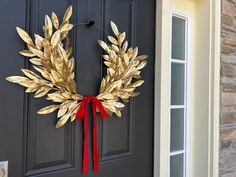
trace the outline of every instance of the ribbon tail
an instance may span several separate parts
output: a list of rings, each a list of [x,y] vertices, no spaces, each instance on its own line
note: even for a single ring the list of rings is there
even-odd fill
[[[97,173],[99,172],[99,154],[98,149],[97,130],[97,115],[96,108],[98,108],[102,117],[107,119],[108,115],[105,109],[100,101],[95,98],[91,96],[87,96],[89,97],[84,98],[82,102],[81,103],[79,110],[77,111],[76,118],[81,119],[83,119],[84,133],[83,153],[83,161],[82,174],[84,174],[88,172],[89,167],[88,148],[88,105],[91,100],[92,102],[93,122],[93,164],[94,172]]]
[[[84,144],[83,149],[83,165],[82,174],[84,174],[88,172],[89,165],[88,162],[88,107],[86,103],[85,107],[84,120],[83,124],[84,122],[84,142],[83,146]]]
[[[97,105],[94,99],[92,103],[93,105],[92,104],[93,110],[93,121],[94,119],[93,124],[93,162],[94,172],[97,173],[99,172],[99,166],[98,159],[99,161],[98,149],[97,134],[97,120],[96,107]]]
[[[96,99],[95,102],[96,100],[96,104],[99,110],[102,117],[104,118],[108,118],[108,113],[107,112],[100,101]]]
[[[84,117],[85,109],[85,101],[84,99],[81,103],[79,108],[76,114],[76,118],[78,119],[82,119]]]

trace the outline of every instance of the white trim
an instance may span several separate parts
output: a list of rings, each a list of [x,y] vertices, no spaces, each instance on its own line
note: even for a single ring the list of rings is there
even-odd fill
[[[170,109],[179,109],[186,108],[186,106],[184,105],[170,105]]]
[[[173,156],[181,154],[183,154],[187,151],[183,150],[178,150],[180,151],[176,151],[170,152],[170,157]]]
[[[194,124],[193,130],[195,139],[192,143],[198,143],[198,146],[194,150],[191,145],[190,150],[196,155],[191,157],[193,162],[190,170],[191,174],[186,177],[218,177],[218,168],[219,122],[219,100],[220,68],[220,28],[221,6],[220,1],[210,0],[203,0],[199,1],[189,0],[193,3],[195,3],[198,8],[198,21],[205,20],[204,25],[204,30],[196,31],[200,34],[210,31],[210,35],[206,35],[204,46],[195,45],[197,46],[200,52],[205,47],[210,52],[198,55],[201,60],[191,65],[196,65],[196,67],[204,66],[198,75],[196,77],[198,84],[201,83],[201,77],[204,77],[202,84],[198,85],[194,88],[196,90],[190,95],[193,96],[197,93],[201,93],[200,95],[196,95],[197,99],[194,103],[194,107],[198,106],[193,115],[198,122],[190,122]],[[169,111],[168,110],[169,101],[167,95],[168,95],[169,87],[168,79],[170,74],[168,69],[169,55],[169,43],[170,39],[169,35],[170,23],[169,14],[171,9],[170,6],[172,0],[157,0],[156,7],[156,53],[155,76],[155,128],[154,177],[167,177],[168,175],[168,140],[165,136],[169,136],[168,129],[169,121],[167,120]],[[198,119],[204,120],[206,123],[200,123]],[[203,13],[206,16],[199,16]],[[201,126],[202,131],[198,130]],[[206,102],[202,102],[204,98]],[[205,58],[201,58],[202,55]]]
[[[184,64],[187,62],[185,60],[173,59],[169,60],[173,63],[177,63]]]
[[[211,97],[211,107],[210,116],[214,117],[215,118],[211,119],[210,125],[212,125],[210,131],[211,136],[211,140],[209,148],[210,153],[209,154],[209,165],[211,169],[209,172],[209,176],[216,177],[220,176],[219,175],[219,117],[220,111],[219,113],[220,105],[220,51],[221,31],[221,1],[212,1],[211,4],[211,9],[213,18],[212,19],[212,29],[210,30],[214,31],[212,35],[212,54],[211,58],[212,60],[211,67],[212,65],[211,72],[211,83],[212,94]]]
[[[169,36],[169,31],[168,31],[170,23],[169,22],[169,8],[170,4],[169,0],[157,0],[156,3],[156,51],[155,74],[155,105],[154,103],[155,109],[155,125],[154,134],[155,132],[154,141],[154,177],[167,177],[168,169],[168,154],[169,149],[162,147],[168,147],[168,139],[166,139],[164,135],[167,134],[168,136],[168,122],[164,119],[168,117],[168,110],[169,100],[162,96],[168,94],[168,83],[169,73],[164,69],[168,66],[169,50],[168,46]]]

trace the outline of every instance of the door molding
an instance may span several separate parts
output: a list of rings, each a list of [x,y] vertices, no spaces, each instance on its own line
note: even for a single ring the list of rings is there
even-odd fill
[[[190,177],[214,177],[218,176],[218,166],[219,129],[220,83],[220,39],[221,5],[220,1],[208,0],[203,0],[199,1],[195,0],[188,0],[194,3],[197,9],[195,19],[197,24],[196,26],[196,43],[195,47],[196,51],[195,57],[196,61],[194,64],[194,87],[191,91],[194,96],[192,110],[193,121],[191,121],[193,130],[192,131],[190,151],[191,153],[191,163],[189,171]],[[168,177],[169,165],[169,118],[169,76],[169,65],[170,43],[170,14],[172,10],[171,6],[172,0],[156,0],[156,39],[155,84],[155,115],[154,158],[154,177]],[[199,27],[203,25],[204,29]]]

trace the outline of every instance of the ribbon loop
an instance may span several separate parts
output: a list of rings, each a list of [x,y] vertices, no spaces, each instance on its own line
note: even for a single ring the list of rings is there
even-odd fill
[[[89,97],[84,97],[78,110],[76,114],[76,118],[81,120],[84,119],[84,125],[83,123],[84,129],[84,135],[83,154],[83,167],[82,172],[83,174],[87,173],[89,167],[88,162],[88,106],[90,102],[91,100],[92,102],[93,122],[93,163],[94,171],[97,173],[99,171],[98,158],[99,158],[98,151],[97,132],[97,116],[96,109],[98,108],[102,118],[107,118],[108,116],[108,114],[100,101],[96,98],[92,96],[87,96]]]
[[[84,99],[83,99],[80,105],[79,109],[76,114],[76,118],[78,119],[82,119],[84,116],[85,109],[84,111],[85,107],[85,103]]]

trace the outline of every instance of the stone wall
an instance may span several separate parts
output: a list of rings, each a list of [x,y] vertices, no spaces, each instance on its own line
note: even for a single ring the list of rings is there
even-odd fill
[[[222,0],[222,10],[221,49],[221,97],[220,120],[220,146],[219,175],[221,177],[236,177],[236,0]]]

